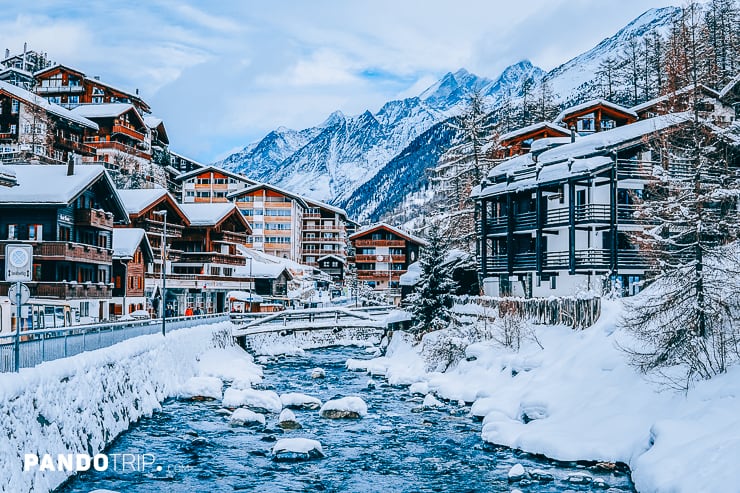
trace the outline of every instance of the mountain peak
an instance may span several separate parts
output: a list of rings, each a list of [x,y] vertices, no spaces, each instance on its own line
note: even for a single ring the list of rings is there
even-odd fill
[[[344,114],[341,110],[336,110],[330,114],[324,122],[319,125],[319,127],[324,128],[330,127],[336,125],[345,121],[346,119]]]

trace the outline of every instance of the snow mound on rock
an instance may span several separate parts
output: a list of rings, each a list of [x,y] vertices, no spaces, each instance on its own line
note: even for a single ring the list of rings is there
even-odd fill
[[[321,400],[315,397],[300,393],[291,392],[291,393],[280,394],[280,399],[282,403],[283,407],[297,409],[319,409],[322,404]]]
[[[240,389],[228,388],[224,394],[222,402],[223,406],[228,408],[245,407],[252,409],[254,411],[259,411],[278,414],[283,408],[279,395],[273,391],[249,389]]]
[[[260,424],[264,426],[266,421],[264,416],[245,408],[239,408],[233,412],[230,418],[230,424],[233,426],[244,426]]]
[[[192,377],[184,383],[179,392],[178,396],[183,399],[202,400],[214,400],[222,398],[222,390],[223,384],[220,378],[214,377]]]
[[[346,418],[351,419],[355,419],[363,417],[367,415],[367,405],[361,397],[350,396],[328,401],[321,407],[320,413],[321,417],[333,419],[341,419]]]

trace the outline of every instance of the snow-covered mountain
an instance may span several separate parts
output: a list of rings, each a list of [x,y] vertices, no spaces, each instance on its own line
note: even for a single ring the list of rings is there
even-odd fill
[[[641,39],[655,31],[664,32],[678,13],[679,8],[667,7],[647,11],[611,37],[605,39],[595,47],[547,73],[526,60],[508,67],[495,79],[480,77],[463,69],[447,74],[416,97],[387,102],[377,113],[367,112],[350,117],[336,110],[320,125],[298,131],[280,127],[257,142],[215,164],[246,175],[257,180],[266,181],[307,196],[345,207],[351,215],[361,220],[376,220],[402,201],[405,196],[418,190],[427,184],[424,169],[435,164],[437,158],[454,137],[454,132],[435,128],[461,110],[471,92],[480,92],[494,108],[504,97],[518,98],[522,93],[522,86],[527,79],[538,81],[546,76],[560,101],[577,101],[592,97],[597,93],[596,72],[601,62],[607,58],[616,58],[631,39]]]

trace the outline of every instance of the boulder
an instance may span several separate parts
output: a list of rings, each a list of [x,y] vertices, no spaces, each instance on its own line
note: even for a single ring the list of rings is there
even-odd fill
[[[230,418],[230,425],[235,426],[251,426],[260,425],[264,426],[266,421],[264,416],[245,408],[239,408],[233,412]]]
[[[321,407],[320,414],[321,417],[331,419],[358,419],[367,415],[367,405],[361,398],[352,396],[328,401]]]
[[[224,394],[222,402],[222,405],[227,408],[246,407],[256,412],[267,413],[279,413],[282,409],[282,403],[278,394],[272,391],[265,390],[245,389],[240,389],[228,388]]]
[[[320,379],[325,378],[326,374],[325,370],[321,368],[315,368],[311,370],[311,378],[316,379]]]
[[[423,408],[428,409],[443,407],[443,403],[437,399],[432,393],[426,395],[424,399],[422,404]]]
[[[287,429],[291,430],[296,429],[300,429],[302,426],[297,420],[294,413],[289,409],[285,408],[280,414],[278,422],[278,426],[283,429]]]
[[[508,482],[518,482],[525,478],[527,474],[524,468],[521,464],[518,463],[511,467],[508,473]]]
[[[276,442],[272,449],[272,460],[278,462],[285,462],[302,461],[315,459],[319,459],[325,457],[321,444],[315,440],[304,438],[290,438],[286,439],[281,439]]]
[[[300,393],[287,393],[279,395],[282,405],[286,408],[307,410],[315,410],[320,408],[322,404],[321,400],[315,397]]]

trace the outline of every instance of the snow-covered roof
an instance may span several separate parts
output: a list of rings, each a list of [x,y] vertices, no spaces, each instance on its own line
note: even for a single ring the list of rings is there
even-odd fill
[[[34,93],[9,83],[0,80],[0,91],[4,91],[13,97],[42,108],[51,113],[60,117],[74,122],[80,125],[97,131],[99,128],[96,123],[88,119],[83,115],[77,114],[56,104],[50,102]]]
[[[317,263],[328,259],[332,259],[338,261],[343,264],[346,264],[346,260],[342,258],[335,255],[325,255],[317,259]]]
[[[322,208],[329,210],[342,216],[344,216],[345,220],[348,220],[348,216],[347,212],[343,209],[329,204],[305,197],[306,196],[299,196],[310,206]]]
[[[537,153],[557,146],[566,144],[571,143],[572,137],[552,137],[539,139],[533,142],[530,149],[532,153]],[[579,134],[574,134],[575,140],[580,138]]]
[[[299,204],[305,208],[308,208],[308,205],[302,196],[301,196],[289,191],[267,183],[254,183],[256,184],[248,186],[244,189],[233,192],[227,196],[231,199],[263,188],[268,189],[285,196],[296,200]]]
[[[0,204],[56,204],[65,205],[71,203],[77,196],[88,188],[99,179],[106,179],[110,182],[104,167],[100,165],[75,165],[73,176],[67,176],[67,165],[18,164],[3,166],[15,174],[18,186],[2,190],[0,194]]]
[[[478,188],[473,192],[475,196],[488,196],[510,191],[532,188],[538,184],[561,180],[569,177],[593,173],[611,165],[613,158],[605,155],[609,150],[641,140],[645,136],[685,122],[691,117],[686,113],[676,113],[643,120],[609,130],[588,135],[573,142],[559,146],[541,153],[535,162],[531,153],[515,157],[501,163],[490,171],[488,177],[492,183],[482,189]]]
[[[423,246],[427,245],[427,241],[423,239],[397,227],[396,227],[384,222],[380,222],[365,227],[357,231],[349,237],[350,239],[354,239],[366,234],[377,229],[386,229],[398,235]]]
[[[735,76],[733,80],[731,81],[720,90],[718,96],[720,99],[724,99],[733,89],[736,85],[740,84],[740,73]]]
[[[255,293],[242,291],[228,291],[226,298],[229,300],[248,302],[261,303],[265,300],[263,297]]]
[[[87,77],[84,72],[68,65],[64,65],[59,63],[55,63],[38,71],[33,74],[37,76],[43,73],[60,68],[79,74],[92,83],[107,87],[108,88],[131,97],[133,99],[142,101],[138,95],[134,94],[127,90],[124,90],[109,83],[99,80],[101,79]]]
[[[693,91],[694,85],[688,85],[672,93],[663,95],[634,106],[629,109],[637,113],[643,110],[669,100],[672,97]],[[701,90],[710,95],[716,97],[721,96],[715,90],[703,84],[699,84],[698,86]]]
[[[631,109],[622,106],[603,99],[594,99],[565,109],[554,119],[554,123],[558,123],[563,121],[563,119],[569,115],[583,111],[593,107],[602,106],[633,116],[636,118],[637,116],[636,112]]]
[[[141,245],[145,251],[145,254],[152,258],[153,254],[145,230],[138,228],[115,228],[113,231],[113,238],[112,242],[114,259],[128,259],[133,257],[138,247]]]
[[[163,123],[163,119],[150,115],[144,117],[144,121],[147,126],[151,129],[154,129]]]
[[[201,174],[205,172],[216,172],[235,179],[239,180],[248,184],[257,184],[258,182],[247,177],[219,167],[211,165],[208,165],[179,175],[175,177],[175,181],[183,181]],[[191,161],[190,159],[178,155],[178,156]]]
[[[118,193],[125,206],[127,213],[132,214],[139,214],[149,206],[160,199],[169,192],[163,188],[154,188],[152,189],[136,189],[118,190]]]
[[[7,166],[0,165],[0,185],[7,186],[15,186],[17,181],[15,171]]]
[[[144,121],[139,114],[135,107],[129,103],[105,103],[101,104],[89,104],[81,105],[73,109],[72,112],[76,114],[90,119],[99,118],[114,118],[119,116],[126,112],[133,111],[142,125],[145,125]]]
[[[241,214],[235,204],[230,202],[222,203],[198,203],[180,204],[181,209],[188,219],[192,226],[214,226],[221,222],[228,215],[236,211],[241,218]]]
[[[549,129],[564,135],[569,135],[570,131],[563,127],[550,122],[539,122],[504,134],[499,137],[499,141],[504,141],[536,131],[540,130]]]

